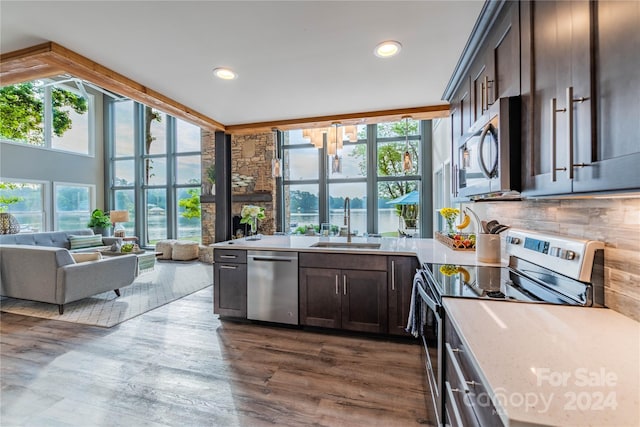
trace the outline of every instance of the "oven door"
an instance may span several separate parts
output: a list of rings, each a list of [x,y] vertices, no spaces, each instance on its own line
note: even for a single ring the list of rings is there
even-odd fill
[[[425,352],[425,368],[428,385],[431,392],[431,400],[434,408],[437,425],[441,425],[442,421],[442,374],[441,370],[442,352],[441,346],[442,332],[442,320],[441,316],[442,308],[437,297],[435,289],[429,284],[428,271],[418,271],[413,280],[417,282],[417,289],[424,308],[426,309],[426,316],[422,331],[421,337]]]
[[[467,136],[463,144],[458,147],[457,160],[459,166],[458,187],[459,194],[462,196],[470,196],[488,193],[492,191],[492,180],[499,176],[499,147],[497,127],[497,115],[493,120],[483,126],[476,132]]]

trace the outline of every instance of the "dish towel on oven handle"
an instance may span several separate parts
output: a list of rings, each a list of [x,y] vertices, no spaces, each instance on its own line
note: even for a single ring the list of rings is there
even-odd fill
[[[407,322],[407,326],[405,330],[416,338],[422,335],[423,328],[426,324],[427,316],[426,308],[424,303],[418,292],[418,288],[423,282],[423,278],[420,272],[417,272],[414,277],[411,298],[410,309]]]

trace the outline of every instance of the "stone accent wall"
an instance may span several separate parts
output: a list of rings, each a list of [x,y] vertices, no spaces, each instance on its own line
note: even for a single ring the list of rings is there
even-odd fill
[[[276,180],[271,175],[271,166],[274,150],[273,132],[264,133],[232,136],[232,180],[235,176],[236,183],[232,183],[232,216],[239,216],[243,206],[249,204],[264,207],[266,218],[258,223],[258,232],[264,234],[274,234],[276,210],[275,202]],[[235,201],[236,196],[250,196],[260,194],[271,194],[271,202]],[[242,186],[238,184],[248,184]]]
[[[271,163],[274,151],[273,132],[255,134],[232,136],[232,215],[239,215],[243,205],[250,204],[261,206],[265,208],[266,219],[259,222],[258,231],[263,234],[273,234],[276,229],[275,225],[276,209],[275,202],[276,180],[271,175]],[[202,194],[210,194],[210,187],[207,180],[206,170],[215,160],[215,144],[214,133],[202,130],[201,135],[202,165]],[[214,244],[215,238],[215,203],[201,203],[202,245]],[[239,195],[245,199],[264,194],[271,195],[271,202],[235,201]]]
[[[515,228],[523,228],[567,235],[587,239],[605,241],[605,305],[640,322],[640,198],[613,198],[601,199],[590,198],[588,199],[563,199],[555,200],[543,199],[518,202],[499,202],[477,203],[469,206],[482,218],[496,219]]]
[[[207,168],[215,162],[215,136],[214,132],[201,129],[201,179],[202,185],[201,194],[211,194],[211,184],[208,179],[207,174]],[[211,203],[201,203],[201,225],[202,245],[208,245],[214,243],[215,239],[215,204]]]

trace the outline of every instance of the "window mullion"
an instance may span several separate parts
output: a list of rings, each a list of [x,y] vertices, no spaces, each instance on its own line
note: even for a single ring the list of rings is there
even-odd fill
[[[44,108],[43,127],[44,141],[44,146],[48,148],[52,148],[53,112],[53,107],[52,90],[51,86],[46,86],[44,92],[44,98],[43,102]]]
[[[378,205],[377,176],[377,124],[369,124],[367,127],[367,158],[366,163],[367,177],[366,175],[367,182],[366,186],[367,196],[367,232],[371,234],[378,232],[378,212],[377,203]]]

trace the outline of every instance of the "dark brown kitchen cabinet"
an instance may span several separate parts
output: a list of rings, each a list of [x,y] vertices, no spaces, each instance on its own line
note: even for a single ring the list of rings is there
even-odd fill
[[[640,188],[640,143],[637,139],[640,135],[640,30],[640,1],[599,1],[591,3],[593,52],[594,80],[594,138],[591,145],[587,144],[575,153],[576,163],[589,165],[576,169],[573,187],[573,192],[589,192],[594,191],[636,189]]]
[[[490,394],[485,386],[483,378],[477,368],[478,364],[458,333],[449,317],[445,315],[443,349],[442,349],[444,364],[444,388],[443,392],[444,406],[444,425],[465,427],[476,426],[491,426],[500,427],[504,425],[499,416],[494,404],[486,397]]]
[[[247,318],[247,276],[246,251],[242,250],[214,249],[214,313],[224,317]]]
[[[390,256],[388,259],[388,273],[389,281],[387,290],[388,296],[388,312],[389,334],[394,335],[401,335],[410,336],[405,330],[407,322],[411,299],[413,280],[416,270],[419,266],[418,260],[414,257],[406,256]]]
[[[388,326],[387,311],[387,256],[337,254],[299,253],[300,321],[301,325],[324,327],[364,332],[387,333]],[[332,266],[341,268],[327,268]]]
[[[526,145],[524,191],[528,195],[538,195],[570,193],[572,189],[572,178],[578,162],[573,155],[591,144],[591,108],[592,102],[591,85],[589,1],[537,1],[523,3],[522,18],[523,35],[522,52],[522,73],[523,111],[528,113],[525,140]]]
[[[616,1],[597,2],[581,1],[540,1],[522,3],[522,81],[524,162],[523,167],[523,194],[529,196],[632,189],[640,188],[640,175],[636,169],[640,158],[640,145],[636,141],[640,132],[640,96],[638,91],[640,59],[640,37],[637,28],[640,18],[640,6],[638,2]]]
[[[478,121],[500,97],[515,96],[520,94],[520,68],[519,4],[515,2],[507,2],[498,14],[485,40],[478,51],[470,67],[471,95],[471,123]]]

